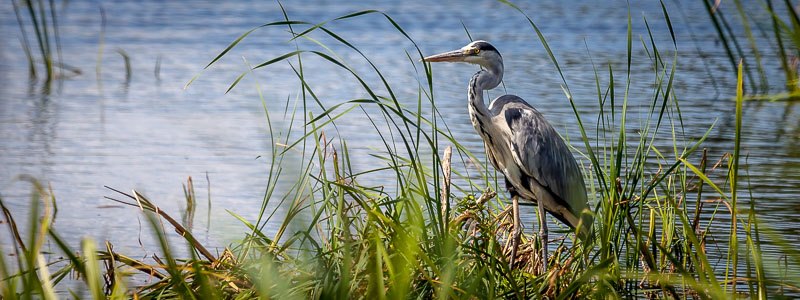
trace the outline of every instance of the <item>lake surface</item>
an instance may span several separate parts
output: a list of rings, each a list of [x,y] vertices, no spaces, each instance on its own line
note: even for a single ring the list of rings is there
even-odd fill
[[[9,2],[0,7],[0,194],[21,223],[29,208],[30,185],[17,177],[26,173],[50,185],[58,201],[57,230],[76,246],[81,235],[112,241],[120,252],[137,253],[158,251],[153,242],[144,238],[140,246],[139,232],[150,232],[135,208],[119,206],[102,197],[116,195],[102,186],[142,192],[177,218],[185,206],[181,184],[193,177],[199,200],[195,229],[207,244],[222,246],[242,237],[245,230],[226,210],[255,221],[266,188],[270,143],[264,110],[255,85],[260,85],[276,126],[288,126],[282,115],[286,101],[297,96],[299,86],[289,64],[279,63],[245,78],[236,89],[225,95],[228,85],[251,65],[296,49],[284,27],[265,28],[255,32],[215,66],[206,71],[185,91],[184,85],[241,33],[264,23],[284,20],[278,4],[260,1],[207,2],[147,1],[71,1],[59,12],[63,62],[82,71],[56,83],[49,93],[42,92],[41,84],[29,80],[16,17]],[[359,4],[337,1],[287,1],[284,5],[291,19],[319,22],[359,10],[378,9],[391,15],[428,55],[460,47],[469,42],[464,25],[475,39],[490,40],[502,53],[506,63],[505,86],[507,93],[520,95],[544,113],[561,133],[578,139],[574,116],[561,90],[561,81],[525,18],[507,6],[493,1],[379,1]],[[680,102],[685,135],[679,138],[688,144],[698,139],[712,124],[716,125],[705,144],[714,162],[733,148],[735,76],[701,3],[668,1],[679,54],[675,90]],[[598,113],[593,62],[604,79],[608,64],[614,67],[619,91],[624,85],[628,5],[623,1],[538,1],[521,6],[538,24],[560,62],[581,113],[590,117]],[[800,237],[800,113],[793,102],[747,102],[745,106],[743,150],[746,155],[746,176],[762,221],[794,240]],[[414,46],[381,16],[372,15],[330,24],[330,28],[360,49],[381,69],[400,98],[415,106],[418,84],[424,77],[416,73],[406,51],[416,60]],[[661,51],[673,47],[657,1],[636,1],[630,4],[634,32],[630,123],[639,126],[651,101],[654,72],[640,39],[648,40],[642,17],[646,17]],[[461,143],[481,154],[483,147],[466,114],[466,84],[476,67],[443,63],[434,67],[436,99],[445,121]],[[326,106],[365,96],[354,80],[340,69],[306,55],[306,78]],[[338,122],[340,137],[348,140],[355,170],[374,169],[381,162],[368,154],[382,145],[362,128],[372,128],[368,119],[356,117]],[[780,92],[784,82],[775,53],[763,53],[772,92]],[[367,63],[343,47],[333,48],[356,70],[377,85]],[[120,49],[130,56],[133,76],[127,81]],[[102,5],[107,21],[99,60]],[[288,161],[282,176],[290,177],[299,163]],[[671,152],[671,140],[656,143],[661,151]],[[298,40],[302,48],[321,50],[310,41]],[[364,178],[361,182],[380,182],[387,178]],[[210,189],[211,211],[205,202]],[[314,36],[328,42],[321,33]]]

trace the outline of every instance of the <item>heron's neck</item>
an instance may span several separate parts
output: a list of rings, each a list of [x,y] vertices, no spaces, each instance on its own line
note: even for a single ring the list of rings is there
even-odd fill
[[[502,80],[503,72],[503,65],[493,66],[491,68],[483,69],[475,74],[470,81],[469,86],[469,104],[471,113],[479,115],[477,117],[489,118],[490,116],[488,108],[484,101],[483,95],[483,91],[492,89],[498,86]]]

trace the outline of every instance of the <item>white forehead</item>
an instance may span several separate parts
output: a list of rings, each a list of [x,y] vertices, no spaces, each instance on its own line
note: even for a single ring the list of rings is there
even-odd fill
[[[464,48],[473,48],[478,46],[475,46],[479,43],[487,43],[487,44],[489,43],[483,40],[476,40],[466,45]]]

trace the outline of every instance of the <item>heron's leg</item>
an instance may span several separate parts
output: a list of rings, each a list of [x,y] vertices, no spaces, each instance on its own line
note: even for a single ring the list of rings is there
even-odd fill
[[[518,195],[514,194],[512,196],[513,227],[512,234],[512,242],[511,257],[509,265],[509,268],[512,269],[515,262],[517,250],[519,245],[521,231],[520,224],[519,204],[518,199]]]
[[[547,246],[548,242],[548,232],[546,222],[546,213],[543,204],[538,202],[539,220],[540,230],[539,234],[541,242],[542,250],[541,248],[542,260],[541,274],[543,274],[547,271],[548,259],[548,250]]]

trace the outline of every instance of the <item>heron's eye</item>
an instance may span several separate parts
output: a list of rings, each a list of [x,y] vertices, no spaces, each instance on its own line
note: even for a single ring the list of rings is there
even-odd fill
[[[480,49],[476,48],[475,49],[474,48],[472,52],[474,52],[472,53],[476,55],[480,53]]]

